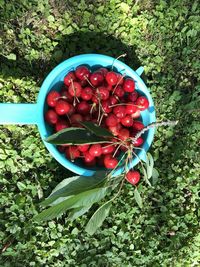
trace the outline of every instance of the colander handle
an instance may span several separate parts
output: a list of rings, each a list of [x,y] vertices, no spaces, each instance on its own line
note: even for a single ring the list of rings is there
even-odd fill
[[[39,112],[38,105],[36,104],[22,104],[4,103],[0,103],[0,124],[37,124],[39,120]]]

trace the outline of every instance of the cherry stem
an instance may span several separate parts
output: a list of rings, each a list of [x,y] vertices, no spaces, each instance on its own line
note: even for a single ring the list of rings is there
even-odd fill
[[[127,74],[123,74],[118,81],[116,85],[113,90],[112,95],[113,95],[117,87],[121,81],[126,75]]]
[[[86,77],[88,76],[84,76],[85,79],[93,89],[96,89],[92,84],[88,78]]]
[[[112,62],[111,70],[113,70],[114,65],[115,61],[122,57],[124,57],[128,54],[125,53],[121,55],[114,59],[113,64]]]
[[[109,106],[109,108],[115,107],[118,106],[127,106],[125,105],[129,106],[127,105],[135,106],[140,108],[142,106],[131,104],[133,103],[120,103],[118,104],[117,104]]]

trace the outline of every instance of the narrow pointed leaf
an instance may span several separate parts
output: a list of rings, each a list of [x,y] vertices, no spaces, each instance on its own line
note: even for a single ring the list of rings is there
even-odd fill
[[[89,177],[83,176],[76,176],[64,179],[62,182],[57,185],[48,198],[41,203],[42,206],[47,206],[49,205],[57,199],[62,197],[66,197],[71,195],[75,195],[93,188],[100,187],[106,182],[107,178],[107,172],[105,171],[97,171],[94,175]]]
[[[77,208],[85,206],[90,206],[96,202],[100,201],[101,199],[105,197],[108,191],[109,190],[105,187],[103,188],[96,188],[79,194],[67,199],[62,202],[43,211],[39,214],[34,217],[35,220],[40,221],[45,221],[50,220],[57,217],[61,215],[68,210],[73,208]]]
[[[45,139],[46,142],[57,145],[66,144],[89,144],[94,143],[105,142],[105,140],[102,136],[102,138],[96,136],[86,129],[80,128],[76,128],[70,127],[72,128],[67,128],[60,131],[54,134],[53,134]]]
[[[152,174],[154,163],[154,161],[152,155],[149,153],[147,153],[147,159],[148,157],[147,163],[148,161],[147,166],[147,177],[149,180],[152,176]]]
[[[159,173],[157,169],[153,168],[152,175],[152,182],[154,186],[156,183],[157,183],[159,175]]]
[[[87,207],[82,207],[74,209],[70,212],[67,219],[72,221],[76,219],[81,216],[87,212],[88,212],[88,210],[92,207],[90,206],[85,206]]]
[[[143,206],[142,199],[138,190],[136,189],[138,188],[135,188],[134,193],[134,197],[139,207],[142,208]]]
[[[101,226],[108,215],[112,204],[111,201],[109,201],[104,204],[98,209],[97,210],[92,216],[86,226],[86,232],[91,235],[93,235],[100,226]]]
[[[142,169],[144,177],[145,182],[150,186],[151,186],[151,184],[148,178],[147,171],[143,166]]]
[[[81,122],[82,125],[89,130],[89,131],[97,136],[102,137],[102,136],[109,137],[113,137],[113,134],[109,131],[108,130],[97,125],[91,122],[87,121],[85,122]]]

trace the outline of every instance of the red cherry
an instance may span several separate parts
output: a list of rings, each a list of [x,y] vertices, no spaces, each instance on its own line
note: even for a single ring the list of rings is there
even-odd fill
[[[128,115],[133,114],[138,110],[138,109],[136,105],[132,103],[127,103],[126,106],[126,114],[130,114]]]
[[[140,116],[140,110],[137,110],[135,113],[131,114],[131,116],[133,119],[141,117]]]
[[[123,86],[118,85],[115,90],[114,92],[114,96],[115,95],[120,98],[122,98],[124,96],[125,92],[122,87]]]
[[[138,121],[134,121],[132,126],[134,130],[139,131],[140,131],[144,128],[144,124],[142,122]]]
[[[85,163],[87,163],[91,162],[96,158],[90,154],[89,151],[85,151],[87,152],[84,152],[84,159]]]
[[[72,114],[72,116],[70,118],[71,124],[75,124],[78,125],[76,124],[83,121],[83,116],[81,114],[75,113],[76,114]]]
[[[125,92],[129,92],[130,93],[134,91],[135,89],[135,83],[133,79],[127,78],[126,78],[123,85],[123,88]]]
[[[55,110],[58,115],[61,115],[68,114],[68,113],[70,110],[70,104],[67,102],[61,99],[62,100],[58,100],[55,107]]]
[[[66,152],[64,153],[66,153],[66,157],[69,159],[73,160],[79,157],[80,157],[80,152],[77,147],[78,146],[70,146],[66,148]]]
[[[82,102],[78,103],[76,108],[77,112],[83,115],[87,115],[90,111],[91,108],[89,103],[85,101],[80,101]]]
[[[53,110],[48,110],[45,114],[45,119],[47,123],[52,124],[56,124],[58,120],[58,116],[56,112]]]
[[[81,98],[84,100],[89,101],[92,97],[93,91],[91,87],[86,87],[82,89],[81,94]]]
[[[117,106],[113,108],[113,112],[116,116],[117,118],[121,118],[120,119],[125,117],[126,115],[126,107],[121,105],[122,106]]]
[[[95,156],[93,157],[97,157],[101,155],[102,153],[102,148],[100,144],[94,144],[93,146],[92,144],[89,150],[90,155]]]
[[[108,70],[107,69],[102,67],[103,68],[98,69],[97,71],[102,73],[104,77],[105,77],[108,72]]]
[[[64,98],[67,102],[72,103],[73,101],[73,96],[71,96],[67,90],[63,90],[61,94],[61,96],[64,96]]]
[[[124,79],[122,75],[120,74],[118,74],[118,83],[117,81],[118,85],[122,85],[124,81]]]
[[[122,126],[119,122],[118,124],[114,126],[110,126],[109,129],[114,136],[117,136],[118,135],[120,130],[122,127]]]
[[[48,93],[47,98],[47,102],[48,106],[52,107],[56,107],[55,106],[60,96],[60,93],[56,91],[52,91]]]
[[[63,119],[59,119],[55,126],[55,131],[57,132],[69,127],[68,123],[64,120]]]
[[[137,171],[132,171],[130,170],[126,175],[126,180],[132,184],[135,185],[140,181],[140,173]]]
[[[138,93],[135,91],[133,92],[128,94],[128,100],[132,102],[135,102],[138,97]]]
[[[64,83],[66,86],[70,86],[71,82],[75,80],[76,78],[74,72],[72,72],[72,71],[68,73],[64,78]]]
[[[104,86],[108,91],[112,91],[113,89],[112,85],[109,85],[105,80],[104,85]]]
[[[88,144],[84,144],[82,145],[78,145],[78,150],[82,152],[84,152],[88,151],[89,147],[89,145]]]
[[[142,137],[139,137],[134,143],[133,145],[136,147],[138,147],[142,145],[144,141]]]
[[[102,146],[102,154],[104,154],[104,155],[113,153],[115,149],[115,146],[110,144],[106,144]]]
[[[111,156],[113,155],[107,154],[109,155],[105,155],[104,162],[105,167],[109,169],[114,169],[118,164],[118,160],[115,158]]]
[[[91,84],[96,87],[97,86],[101,85],[104,79],[104,77],[102,73],[100,72],[95,72],[91,74],[90,79]]]
[[[67,115],[70,116],[75,113],[75,109],[73,105],[69,104],[70,105],[70,109]]]
[[[149,102],[147,98],[143,96],[140,96],[136,101],[136,105],[138,105],[138,109],[141,111],[142,111],[148,108],[149,106]]]
[[[114,86],[112,85],[116,85],[118,80],[118,74],[113,71],[109,71],[106,75],[106,77],[105,78],[108,84]]]
[[[56,149],[58,149],[60,153],[64,153],[66,149],[66,146],[60,145],[56,147],[58,148]]]
[[[69,87],[69,94],[72,96],[76,97],[80,97],[82,90],[82,88],[79,82],[72,82],[70,86]]]
[[[130,133],[128,129],[123,128],[119,130],[118,138],[119,138],[124,141],[125,140],[129,138],[130,137]]]
[[[107,100],[109,97],[109,92],[105,87],[101,86],[102,87],[99,87],[96,93],[97,96],[102,100]]]
[[[125,117],[121,119],[121,124],[126,127],[131,127],[133,124],[133,120],[131,116],[130,115],[126,115]]]
[[[96,158],[93,159],[93,160],[89,162],[85,162],[85,164],[87,167],[91,167],[96,165]]]
[[[109,99],[111,105],[114,105],[118,103],[118,100],[116,96],[111,96]]]
[[[113,113],[109,114],[105,121],[106,125],[109,127],[111,127],[117,125],[118,121],[117,117],[113,114],[111,114]]]
[[[80,66],[76,68],[75,73],[76,77],[80,80],[83,81],[89,78],[90,72],[88,68],[84,66]]]
[[[112,108],[110,108],[110,104],[111,105],[109,100],[104,100],[106,101],[102,101],[101,104],[102,108],[105,113],[110,113],[112,110]]]

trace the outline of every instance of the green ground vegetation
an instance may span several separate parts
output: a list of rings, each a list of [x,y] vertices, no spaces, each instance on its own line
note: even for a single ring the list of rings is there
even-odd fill
[[[141,1],[123,0],[72,1],[56,0],[23,0],[15,1],[0,0],[0,71],[0,102],[31,103],[36,101],[38,92],[43,80],[50,70],[63,60],[75,55],[85,53],[101,53],[115,57],[127,52],[127,57],[122,59],[134,69],[140,65],[144,66],[145,70],[144,78],[154,98],[158,120],[179,120],[179,124],[173,128],[161,128],[157,130],[151,152],[155,159],[155,164],[160,174],[158,182],[153,188],[143,188],[144,207],[141,211],[133,199],[133,187],[127,184],[121,195],[115,203],[110,215],[94,236],[87,235],[84,229],[89,217],[90,213],[73,222],[66,222],[65,216],[59,219],[43,223],[33,222],[32,218],[41,210],[38,204],[42,198],[48,195],[58,182],[72,174],[60,166],[49,154],[45,148],[35,126],[18,126],[8,125],[0,126],[0,247],[0,266],[5,267],[45,266],[50,267],[72,266],[124,267],[143,266],[165,267],[200,266],[199,206],[200,202],[200,148],[200,63],[199,59],[200,47],[200,16],[199,1],[179,0],[145,0]]]

